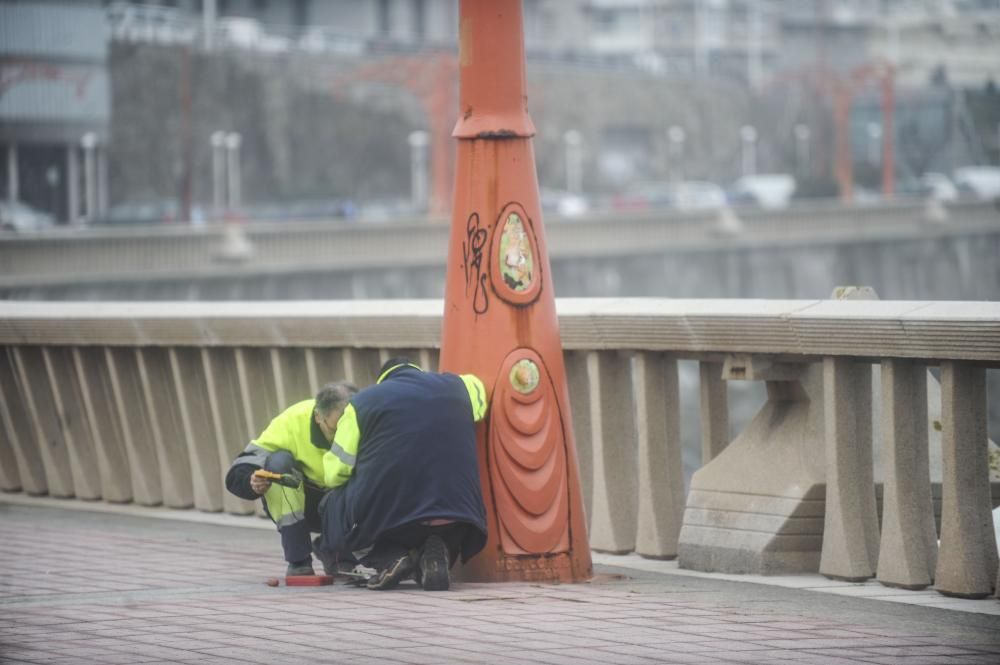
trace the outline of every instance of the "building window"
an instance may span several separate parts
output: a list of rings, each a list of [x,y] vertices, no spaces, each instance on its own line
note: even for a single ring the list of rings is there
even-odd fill
[[[309,24],[308,5],[307,0],[295,0],[293,6],[293,22],[296,27],[303,27]]]
[[[376,18],[378,34],[384,36],[390,35],[391,30],[391,0],[378,0],[376,8],[377,14]]]
[[[413,35],[416,41],[423,42],[426,37],[426,0],[412,0]]]

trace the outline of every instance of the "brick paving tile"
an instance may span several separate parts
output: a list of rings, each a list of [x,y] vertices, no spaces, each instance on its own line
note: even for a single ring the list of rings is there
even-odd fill
[[[586,660],[582,659],[578,656],[559,651],[547,650],[542,651],[529,649],[523,650],[512,650],[506,654],[507,658],[523,663],[534,665],[543,663],[549,665],[573,665],[578,664],[589,665],[603,661],[590,659]]]
[[[876,665],[958,665],[962,663],[976,662],[965,659],[965,657],[945,656],[911,656],[907,657],[891,656],[867,656],[864,662]],[[995,665],[995,660],[991,662]]]
[[[343,658],[344,662],[367,663],[376,663],[380,662],[391,663],[403,663],[407,661],[401,660],[397,650],[381,648],[372,648],[374,649],[352,650],[344,650],[336,649],[336,653],[330,655],[339,663]]]
[[[722,652],[713,655],[719,663],[739,663],[747,665],[760,665],[765,664],[780,663],[784,665],[793,665],[798,661],[786,652],[762,651],[745,651],[741,652]]]
[[[997,665],[997,657],[992,654],[977,654],[979,655],[965,656],[952,656],[953,659],[961,663],[974,663],[977,665]]]
[[[714,653],[701,653],[687,652],[679,649],[675,650],[662,649],[655,658],[656,660],[677,665],[691,665],[707,663],[719,663],[718,654]]]
[[[816,593],[643,572],[587,584],[550,586],[535,584],[456,584],[449,594],[427,594],[408,582],[392,593],[376,593],[339,585],[317,589],[267,588],[262,580],[279,575],[282,568],[276,535],[272,532],[116,517],[19,507],[2,513],[4,535],[0,555],[9,566],[0,582],[0,660],[58,664],[164,662],[210,665],[273,663],[275,650],[289,663],[387,664],[459,663],[549,665],[568,663],[771,663],[817,665],[895,662],[936,657],[965,663],[1000,662],[1000,618],[845,597],[818,603]],[[70,556],[63,545],[68,540],[78,544]]]
[[[484,655],[471,650],[445,646],[428,645],[428,646],[415,647],[396,650],[393,656],[409,663],[434,664],[451,661],[466,662],[484,662]],[[492,661],[496,654],[490,654],[488,660]]]
[[[865,647],[864,651],[875,655],[902,656],[908,657],[913,656],[948,655],[948,656],[971,655],[976,655],[975,651],[961,647],[934,645],[916,645],[914,646],[892,647]]]

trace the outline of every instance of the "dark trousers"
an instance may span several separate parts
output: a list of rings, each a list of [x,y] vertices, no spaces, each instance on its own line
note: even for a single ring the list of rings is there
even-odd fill
[[[454,565],[461,550],[461,545],[468,529],[475,529],[471,525],[459,522],[440,525],[429,525],[415,522],[389,530],[378,537],[371,551],[362,558],[361,563],[377,569],[383,568],[407,553],[419,553],[427,539],[433,535],[439,536],[446,544],[449,554],[449,565]]]
[[[282,525],[278,528],[284,553],[285,560],[290,563],[298,563],[311,558],[312,550],[311,533],[318,533],[321,529],[321,522],[319,514],[319,505],[326,491],[306,481],[302,481],[305,494],[305,519],[289,524]],[[266,470],[281,474],[296,472],[301,473],[297,463],[289,452],[281,450],[269,455],[264,466]],[[271,517],[265,497],[261,497],[265,512]]]

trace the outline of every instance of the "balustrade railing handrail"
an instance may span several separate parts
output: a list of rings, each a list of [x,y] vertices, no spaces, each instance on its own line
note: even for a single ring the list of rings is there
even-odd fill
[[[633,298],[569,298],[556,301],[564,348],[668,351],[680,354],[742,353],[810,357],[835,356],[975,361],[1000,366],[1000,302],[681,299]],[[0,345],[24,345],[349,347],[358,348],[438,348],[443,304],[441,300],[370,300],[354,301],[112,303],[0,302]]]

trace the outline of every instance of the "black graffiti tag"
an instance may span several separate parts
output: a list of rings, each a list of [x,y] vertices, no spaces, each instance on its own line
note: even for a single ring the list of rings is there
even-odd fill
[[[474,289],[472,300],[473,309],[476,314],[483,314],[488,310],[489,304],[487,285],[488,276],[483,271],[483,251],[488,239],[488,231],[480,226],[480,219],[478,213],[473,212],[467,220],[466,237],[462,244],[463,252],[463,266],[466,284],[466,295],[468,296],[470,287]]]

